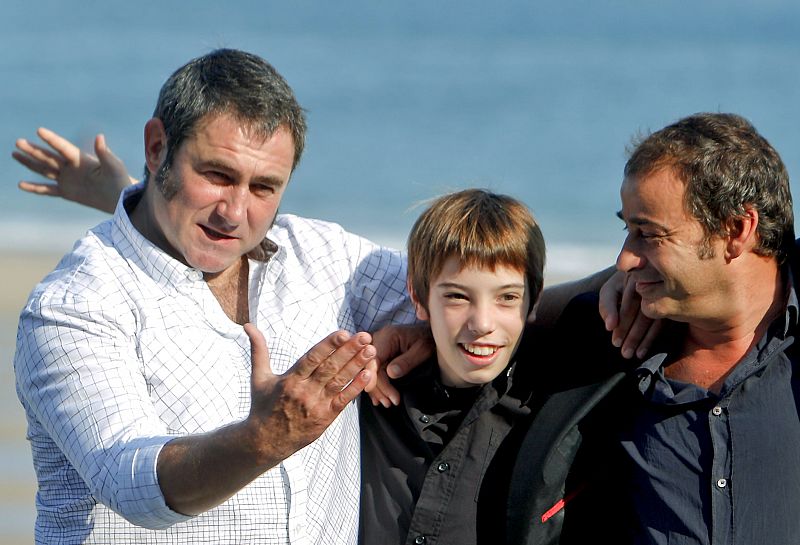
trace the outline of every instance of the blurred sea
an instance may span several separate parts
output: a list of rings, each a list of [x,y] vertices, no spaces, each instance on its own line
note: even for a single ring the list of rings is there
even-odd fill
[[[406,233],[420,210],[413,205],[448,190],[479,185],[522,198],[539,218],[549,245],[548,273],[570,277],[610,264],[622,239],[621,223],[615,217],[626,144],[634,134],[657,129],[680,117],[699,111],[733,111],[748,117],[780,151],[792,175],[800,171],[800,4],[787,0],[542,1],[412,0],[385,3],[366,0],[272,2],[263,0],[234,1],[148,2],[39,0],[35,3],[5,0],[0,17],[0,145],[9,155],[17,136],[34,137],[36,126],[47,126],[89,148],[95,132],[104,132],[111,146],[137,176],[142,170],[142,128],[152,111],[159,86],[172,71],[187,60],[217,47],[238,47],[265,56],[286,77],[307,110],[310,129],[305,156],[284,198],[283,211],[336,221],[353,231],[389,245],[403,246]],[[8,155],[1,169],[0,200],[4,205],[0,251],[66,252],[75,238],[105,216],[58,200],[37,198],[17,191],[15,183],[27,175]],[[31,472],[28,452],[2,447],[4,472]],[[26,503],[1,520],[28,533],[33,509]],[[8,370],[13,349],[13,324],[0,356]],[[11,393],[0,400],[0,409],[18,405]]]

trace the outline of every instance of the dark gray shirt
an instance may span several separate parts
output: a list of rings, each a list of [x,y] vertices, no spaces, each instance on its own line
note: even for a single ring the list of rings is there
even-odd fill
[[[767,333],[726,378],[719,395],[697,386],[666,378],[662,366],[670,360],[667,352],[658,353],[639,366],[641,404],[628,429],[622,433],[621,442],[631,461],[632,476],[629,491],[635,513],[634,543],[655,544],[787,544],[800,542],[800,441],[798,348],[792,347],[798,324],[797,295],[792,287],[786,312],[770,326]],[[672,338],[667,338],[662,346],[679,346],[683,338],[678,331]]]

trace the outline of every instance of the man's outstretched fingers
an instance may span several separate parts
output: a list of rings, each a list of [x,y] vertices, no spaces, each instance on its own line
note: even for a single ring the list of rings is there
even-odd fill
[[[352,378],[366,363],[374,354],[365,359],[360,357],[359,353],[371,343],[371,337],[368,333],[360,332],[355,334],[348,339],[343,344],[327,354],[324,359],[315,368],[312,372],[310,378],[316,381],[323,386],[327,386],[348,364],[352,363],[355,358],[357,361],[358,369],[351,367],[345,372]]]
[[[40,195],[58,197],[62,195],[58,185],[45,183],[26,181],[20,181],[18,184],[18,188],[26,192]]]
[[[76,145],[52,131],[41,126],[37,131],[37,135],[46,143],[58,153],[63,160],[74,166],[78,165],[80,161],[81,150]]]
[[[55,179],[61,167],[61,160],[54,154],[50,151],[34,144],[25,139],[18,139],[15,144],[19,151],[12,151],[12,157],[21,164],[30,170],[40,175],[50,179]]]
[[[352,356],[352,358],[339,368],[338,372],[325,383],[325,390],[330,395],[334,395],[341,391],[363,370],[370,366],[376,368],[377,364],[374,360],[376,353],[375,347],[368,345]],[[375,376],[373,370],[369,376]],[[322,377],[318,371],[317,376]]]
[[[314,372],[329,356],[350,339],[350,335],[347,331],[339,330],[330,334],[324,339],[316,344],[297,361],[291,370],[298,378],[305,379],[310,377]]]
[[[364,369],[357,374],[349,384],[334,397],[331,403],[331,409],[337,414],[341,411],[362,392],[367,384],[371,380],[372,370]]]

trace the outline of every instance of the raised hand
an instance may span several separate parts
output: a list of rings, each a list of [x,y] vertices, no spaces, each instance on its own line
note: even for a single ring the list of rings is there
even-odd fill
[[[266,345],[263,336],[253,324],[245,324],[245,330],[251,340],[252,366],[250,427],[263,437],[264,441],[278,458],[282,459],[305,446],[322,434],[349,402],[356,398],[371,379],[373,372],[365,369],[376,357],[375,347],[370,344],[371,336],[364,332],[351,335],[344,331],[334,332],[316,345],[283,375],[274,375],[271,370]]]
[[[56,182],[48,183],[29,181],[19,181],[19,188],[30,193],[58,197],[107,212],[113,212],[121,191],[136,180],[130,177],[123,162],[110,151],[102,134],[96,136],[94,145],[96,156],[82,151],[70,141],[45,128],[39,128],[36,133],[49,147],[40,146],[25,139],[17,139],[16,144],[17,150],[12,153],[12,157],[33,172]]]

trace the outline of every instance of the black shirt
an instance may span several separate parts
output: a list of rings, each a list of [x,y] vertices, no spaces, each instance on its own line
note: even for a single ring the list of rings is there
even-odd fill
[[[403,395],[401,405],[392,408],[374,407],[367,396],[361,398],[360,417],[362,448],[362,489],[360,527],[360,543],[370,545],[405,543],[421,545],[478,543],[480,533],[491,533],[492,521],[478,522],[478,503],[495,503],[504,507],[506,483],[499,474],[509,475],[511,463],[502,464],[502,456],[496,457],[498,449],[514,423],[529,411],[523,404],[527,395],[512,388],[513,372],[507,371],[489,384],[467,389],[447,388],[441,384],[436,361],[429,361],[395,384]],[[497,520],[494,525],[501,527],[505,521]]]

